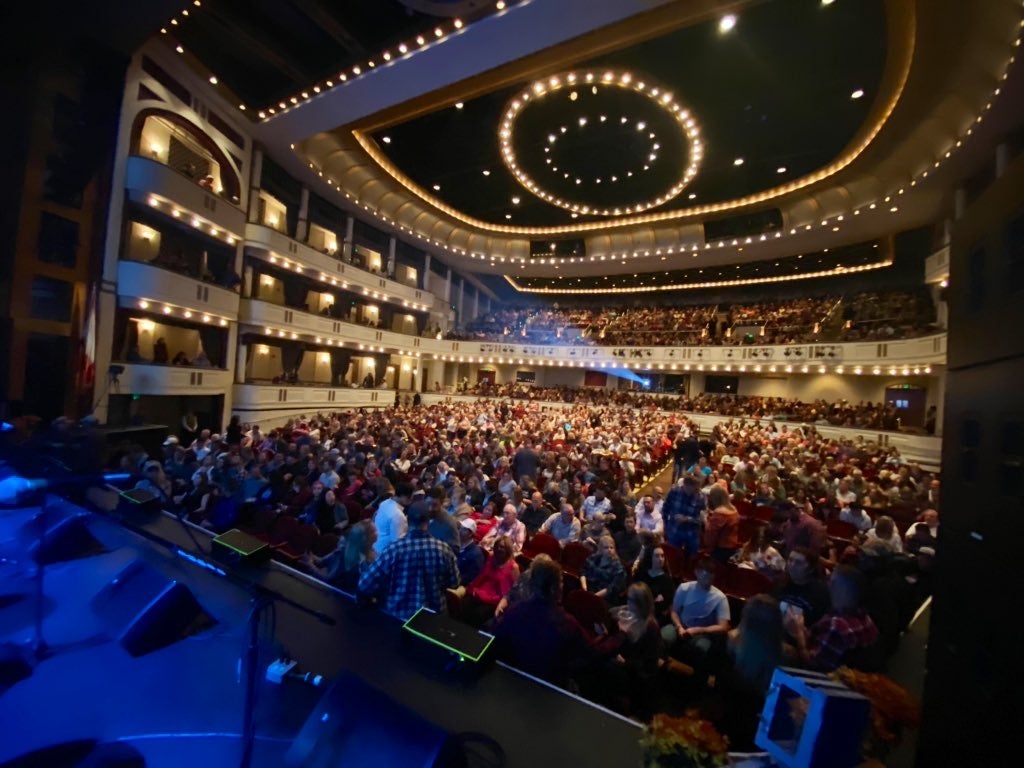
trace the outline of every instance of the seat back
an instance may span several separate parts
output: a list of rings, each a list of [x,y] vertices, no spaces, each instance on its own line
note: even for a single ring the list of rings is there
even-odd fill
[[[830,538],[837,538],[849,541],[854,540],[858,534],[858,528],[851,523],[837,519],[830,519],[825,522],[827,533]]]
[[[569,542],[562,550],[561,562],[564,570],[575,576],[579,576],[582,571],[584,563],[591,553],[591,550],[584,544],[577,542]]]
[[[526,543],[522,554],[531,559],[537,555],[543,553],[548,555],[557,562],[561,561],[562,553],[562,548],[557,539],[549,534],[542,532],[538,532],[531,537]]]
[[[745,600],[757,594],[770,593],[773,587],[771,579],[755,570],[748,568],[742,568],[730,563],[719,567],[715,580],[715,585],[728,595],[740,598]]]
[[[577,589],[568,593],[563,602],[565,610],[577,619],[586,631],[592,635],[594,634],[594,624],[608,625],[610,617],[608,606],[604,599],[582,589]]]
[[[281,546],[288,542],[292,535],[300,524],[297,518],[286,515],[280,515],[274,522],[269,531],[269,543],[273,546]]]

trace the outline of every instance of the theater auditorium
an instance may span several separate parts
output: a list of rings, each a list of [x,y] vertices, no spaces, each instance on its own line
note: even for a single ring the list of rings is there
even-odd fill
[[[1023,670],[1007,624],[1020,603],[1010,525],[1023,500],[1024,72],[1018,59],[1024,16],[1022,0],[188,0],[40,2],[4,9],[5,199],[0,224],[0,767],[27,766],[934,766],[1006,763],[1022,723],[1015,685]]]

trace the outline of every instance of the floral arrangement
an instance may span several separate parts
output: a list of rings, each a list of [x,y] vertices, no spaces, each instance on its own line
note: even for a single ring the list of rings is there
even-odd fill
[[[671,717],[663,714],[655,715],[650,724],[646,727],[640,743],[643,748],[646,768],[711,768],[727,765],[729,761],[727,739],[719,733],[711,723],[701,718],[695,710],[688,710],[683,717]]]
[[[871,707],[870,721],[872,726],[866,735],[865,755],[883,755],[901,740],[903,728],[917,728],[920,722],[920,707],[908,691],[885,675],[863,672],[846,667],[842,667],[832,674],[833,678],[869,699]]]

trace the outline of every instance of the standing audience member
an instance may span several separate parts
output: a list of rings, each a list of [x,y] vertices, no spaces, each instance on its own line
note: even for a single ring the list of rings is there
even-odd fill
[[[374,546],[377,553],[381,554],[388,546],[406,535],[408,524],[405,513],[405,507],[410,503],[413,487],[407,483],[400,483],[394,488],[387,484],[384,492],[390,491],[391,495],[379,504],[373,519],[378,535],[378,539]]]
[[[381,599],[385,612],[405,622],[423,606],[440,613],[446,611],[445,590],[459,586],[459,573],[455,555],[450,547],[431,536],[427,530],[432,513],[428,502],[418,502],[408,508],[409,531],[407,535],[387,546],[359,578],[359,592],[366,597]]]
[[[731,502],[727,491],[719,486],[714,486],[707,497],[710,511],[704,537],[704,546],[715,560],[721,563],[727,563],[736,553],[739,548],[739,513]]]

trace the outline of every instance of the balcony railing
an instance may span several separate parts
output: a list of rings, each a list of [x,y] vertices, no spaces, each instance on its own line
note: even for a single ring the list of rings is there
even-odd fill
[[[390,303],[398,306],[425,305],[430,312],[447,312],[447,304],[432,293],[364,270],[315,249],[267,226],[258,224],[247,224],[245,232],[246,246],[267,252],[267,261],[272,256],[300,266],[304,275],[315,280],[323,280],[326,290],[347,283],[347,289],[359,293],[366,291],[369,297],[376,298],[385,295]],[[335,284],[329,282],[333,279]]]
[[[178,273],[142,262],[123,260],[118,264],[118,292],[121,297],[133,297],[151,302],[159,302],[201,313],[208,313],[219,318],[233,319],[238,316],[239,293]]]
[[[931,366],[944,365],[946,360],[946,334],[897,341],[776,345],[741,347],[615,347],[571,345],[525,345],[508,343],[441,340],[367,327],[258,300],[243,300],[240,309],[240,322],[271,329],[275,335],[285,330],[285,339],[292,331],[310,342],[309,336],[344,340],[347,346],[383,347],[383,351],[410,351],[452,362],[554,366],[614,370],[618,369],[667,372],[816,373],[823,367],[829,372],[872,374],[877,367],[880,373],[889,373],[893,367],[901,374],[906,367],[921,373]]]
[[[141,203],[151,205],[154,200],[158,203],[155,207],[166,213],[172,213],[176,206],[237,238],[242,236],[245,226],[245,214],[237,204],[198,185],[194,180],[155,160],[140,156],[132,156],[128,158],[126,172],[126,186],[132,198]]]
[[[137,363],[116,363],[124,368],[111,383],[109,394],[169,395],[222,394],[228,392],[232,384],[232,371],[218,368],[177,366]]]
[[[232,411],[249,423],[259,423],[262,427],[271,426],[300,414],[321,411],[337,411],[361,408],[379,408],[393,406],[395,401],[395,391],[386,389],[361,389],[312,385],[303,386],[250,384],[234,384]]]

